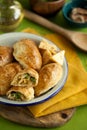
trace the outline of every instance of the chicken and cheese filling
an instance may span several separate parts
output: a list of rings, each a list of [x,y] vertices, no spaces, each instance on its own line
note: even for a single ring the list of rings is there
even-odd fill
[[[11,88],[10,89],[7,93],[8,94],[6,94],[8,99],[18,101],[25,101],[30,100],[34,98],[34,88],[32,87],[26,87],[28,86],[22,87],[18,86],[14,86]]]
[[[17,85],[22,86],[26,86],[27,85],[31,87],[32,86],[36,84],[36,78],[32,76],[30,75],[32,74],[26,73],[22,74],[17,76],[15,81]]]
[[[8,96],[9,99],[18,101],[22,101],[26,98],[25,97],[22,93],[18,92],[12,91]]]

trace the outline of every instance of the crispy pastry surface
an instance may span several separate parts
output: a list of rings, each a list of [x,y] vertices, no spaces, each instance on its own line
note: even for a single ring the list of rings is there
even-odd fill
[[[63,69],[61,65],[57,63],[52,63],[48,64],[42,67],[42,68],[39,73],[39,79],[38,84],[35,88],[35,95],[38,96],[49,90],[51,88],[55,86],[61,78],[62,77]]]
[[[13,53],[12,55],[13,49],[10,47],[4,46],[0,46],[0,66],[3,66],[11,62],[12,62],[13,58]]]
[[[14,47],[14,51],[13,54],[16,60],[25,68],[29,68],[30,67],[36,70],[39,70],[41,68],[42,64],[42,58],[38,48],[37,47],[34,41],[28,39],[25,39],[21,40],[14,44],[13,49]]]
[[[12,64],[8,64],[2,67],[0,67],[0,95],[5,95],[9,88],[10,88],[10,84],[15,75],[21,70],[21,66],[17,63],[10,63]]]

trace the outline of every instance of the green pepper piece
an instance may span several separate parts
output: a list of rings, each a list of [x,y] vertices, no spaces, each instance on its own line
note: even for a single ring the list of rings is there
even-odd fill
[[[36,79],[35,78],[31,76],[30,79],[33,83],[36,83]]]
[[[27,73],[25,73],[24,76],[24,78],[28,79],[29,77],[30,79],[30,75]]]
[[[16,100],[20,99],[21,101],[21,93],[19,92],[13,92],[11,93],[12,95],[15,99]]]

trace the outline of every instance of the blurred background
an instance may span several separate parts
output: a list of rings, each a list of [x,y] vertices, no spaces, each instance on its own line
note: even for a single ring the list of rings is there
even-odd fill
[[[22,5],[24,8],[29,9],[30,9],[30,4],[29,6],[30,0],[18,0]]]

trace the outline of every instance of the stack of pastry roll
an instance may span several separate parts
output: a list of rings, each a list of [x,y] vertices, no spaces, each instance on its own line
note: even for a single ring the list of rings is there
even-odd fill
[[[9,47],[6,47],[4,46],[0,48],[0,94],[1,96],[6,95],[7,98],[12,100],[21,101],[28,101],[32,99],[37,96],[39,96],[55,86],[61,78],[63,73],[63,67],[64,55],[65,51],[59,51],[55,45],[51,44],[49,44],[46,40],[42,40],[39,44],[35,43],[35,41],[30,39],[23,39],[19,41],[18,41],[13,45],[13,49]],[[16,61],[15,63],[13,60],[14,58]],[[5,55],[6,52],[6,57]],[[4,50],[4,54],[3,52]]]
[[[38,79],[39,77],[38,72],[31,68],[27,68],[29,69],[25,69],[16,74],[16,75],[11,83],[11,85],[14,87],[11,87],[11,88],[7,93],[8,98],[12,100],[16,100],[21,101],[21,100],[25,101],[26,100],[30,100],[34,98],[34,88],[38,83]]]
[[[14,87],[10,87],[12,88],[7,92],[7,96],[9,99],[16,100],[24,100],[22,101],[30,100],[34,98],[34,88],[38,83],[39,74],[38,73],[36,70],[39,70],[41,68],[42,62],[41,54],[40,54],[39,50],[36,45],[34,41],[29,39],[23,39],[14,44],[13,49],[14,49],[13,54],[13,55],[18,62],[23,66],[23,70],[16,74],[16,75],[12,81],[11,84]]]

